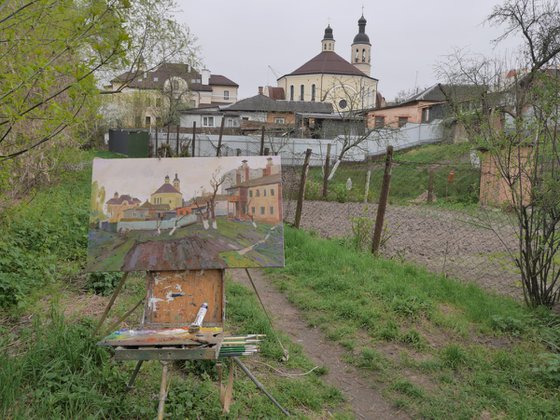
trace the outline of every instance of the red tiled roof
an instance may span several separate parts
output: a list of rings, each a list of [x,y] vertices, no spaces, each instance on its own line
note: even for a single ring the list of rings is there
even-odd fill
[[[131,195],[124,194],[126,195],[121,195],[116,198],[114,197],[110,199],[105,203],[108,204],[119,205],[121,204],[125,201],[130,204],[137,203],[141,203],[141,201],[137,198],[129,196]]]
[[[339,55],[332,51],[323,51],[288,75],[320,74],[322,73],[327,74],[335,74],[354,75],[358,76],[369,77]]]
[[[181,194],[174,186],[168,183],[165,183],[152,194],[165,193],[177,193]]]

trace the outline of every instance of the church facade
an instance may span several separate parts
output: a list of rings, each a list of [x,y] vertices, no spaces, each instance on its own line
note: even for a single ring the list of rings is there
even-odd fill
[[[283,88],[286,100],[299,101],[327,102],[332,104],[335,111],[340,113],[356,111],[375,107],[377,100],[377,88],[378,80],[371,76],[371,44],[368,36],[365,32],[367,20],[362,16],[358,22],[359,29],[350,48],[350,61],[346,60],[335,52],[335,41],[332,28],[328,24],[321,42],[321,52],[310,60],[292,72],[281,77],[277,81],[278,87]]]

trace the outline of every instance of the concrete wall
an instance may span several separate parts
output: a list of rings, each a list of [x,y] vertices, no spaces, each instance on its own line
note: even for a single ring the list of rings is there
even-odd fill
[[[355,148],[346,154],[344,158],[345,161],[362,161],[368,158],[384,154],[388,145],[392,145],[396,151],[420,145],[441,142],[443,138],[443,132],[440,120],[427,124],[407,124],[399,129],[390,129],[374,131],[361,143],[359,148]],[[271,154],[277,154],[281,156],[283,165],[302,165],[306,149],[312,149],[311,166],[322,166],[326,156],[327,144],[331,144],[331,157],[334,158],[339,155],[345,137],[340,137],[333,139],[319,139],[271,137],[265,136],[265,148],[269,148]],[[260,135],[252,136],[228,136],[224,135],[222,141],[222,156],[236,156],[238,148],[241,156],[251,156],[258,155],[260,151]],[[197,134],[195,145],[195,156],[216,156],[216,146],[218,142],[218,135]],[[190,143],[193,134],[180,133],[180,142],[184,145]],[[175,137],[171,136],[170,143],[171,149],[175,150]],[[159,145],[165,143],[165,137],[159,139]],[[152,133],[152,151],[154,146],[154,137]]]
[[[196,223],[197,219],[197,215],[190,215],[188,216],[184,216],[180,218],[175,218],[167,220],[159,221],[155,220],[141,221],[119,221],[117,224],[117,231],[119,232],[122,230],[157,230],[158,227],[163,230],[166,229],[171,229],[176,226],[181,227]]]

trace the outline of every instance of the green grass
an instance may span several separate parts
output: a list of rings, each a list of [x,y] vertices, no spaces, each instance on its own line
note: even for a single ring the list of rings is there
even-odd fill
[[[372,257],[343,247],[339,241],[321,239],[288,227],[285,231],[287,266],[281,273],[270,271],[277,283],[293,303],[303,310],[310,323],[326,330],[328,338],[339,343],[348,350],[347,360],[366,371],[371,371],[377,381],[382,383],[385,395],[412,415],[427,418],[478,418],[482,416],[516,418],[554,418],[560,410],[560,356],[553,350],[560,342],[560,320],[544,311],[530,311],[514,300],[486,292],[477,287],[435,275],[415,266]],[[390,354],[383,350],[387,345],[391,350]]]
[[[395,153],[392,174],[390,196],[389,200],[391,204],[406,204],[418,197],[428,189],[429,167],[434,166],[434,193],[438,200],[437,205],[457,207],[471,206],[478,203],[479,181],[479,169],[470,166],[470,144],[439,144],[424,146],[409,150]],[[328,200],[344,202],[349,201],[363,201],[365,189],[366,174],[368,169],[372,170],[368,198],[368,202],[377,202],[379,195],[384,169],[384,160],[368,163],[353,163],[341,164],[329,186]],[[306,190],[306,198],[312,200],[321,199],[322,185],[322,168],[310,168]],[[346,188],[346,182],[349,177],[352,181],[352,190],[348,192]],[[455,172],[454,180],[448,184],[448,177],[451,170]]]
[[[92,337],[95,321],[82,314],[82,310],[101,303],[83,290],[85,285],[103,294],[109,294],[120,276],[104,274],[90,278],[88,286],[80,272],[85,263],[90,176],[90,167],[86,165],[85,169],[70,172],[57,184],[37,193],[32,201],[19,203],[0,221],[3,235],[0,239],[0,307],[0,351],[0,417],[5,418],[154,418],[157,410],[161,365],[156,362],[145,363],[132,391],[126,392],[126,382],[134,367],[134,362],[114,362],[107,348],[97,346],[97,338]],[[226,285],[227,307],[227,328],[230,332],[267,334],[259,357],[245,359],[246,363],[278,401],[298,418],[325,418],[333,414],[335,418],[347,418],[351,415],[339,391],[324,384],[321,377],[326,368],[315,369],[309,375],[288,378],[277,374],[263,362],[279,370],[294,373],[306,372],[314,367],[298,346],[291,343],[287,337],[273,330],[253,294],[242,286],[230,282]],[[168,418],[218,418],[221,414],[215,364],[210,362],[174,363],[166,411]],[[234,387],[234,401],[228,418],[252,417],[257,418],[277,418],[281,412],[238,370]],[[115,304],[109,324],[123,314],[145,294],[145,278],[132,274]],[[278,362],[284,353],[277,339],[289,350],[290,357],[287,363]],[[95,153],[82,153],[81,158],[89,162]]]

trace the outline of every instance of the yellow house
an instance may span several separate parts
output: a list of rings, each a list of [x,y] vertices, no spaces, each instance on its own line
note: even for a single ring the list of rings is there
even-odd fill
[[[156,205],[160,205],[167,204],[171,210],[182,207],[183,203],[183,199],[182,194],[180,191],[180,182],[176,173],[173,182],[173,186],[170,182],[170,178],[167,174],[165,178],[164,184],[151,194],[150,199],[150,203]]]
[[[325,30],[321,51],[319,54],[292,72],[281,77],[277,81],[278,86],[284,89],[286,100],[295,101],[314,101],[331,103],[337,112],[349,112],[376,107],[378,80],[370,76],[371,70],[371,45],[368,37],[365,33],[366,19],[362,16],[358,22],[359,32],[355,37],[350,49],[350,63],[335,52],[335,42],[330,24]]]

